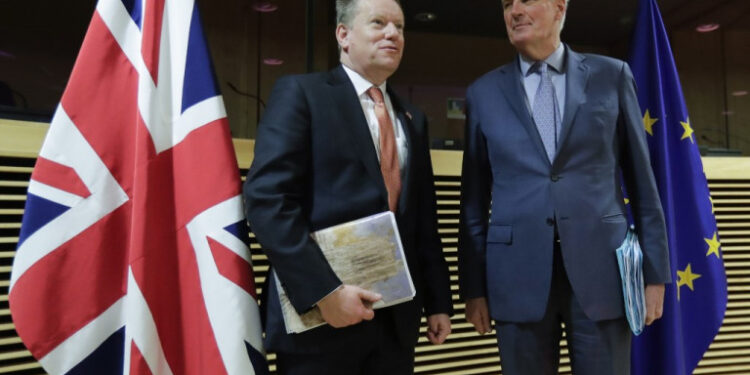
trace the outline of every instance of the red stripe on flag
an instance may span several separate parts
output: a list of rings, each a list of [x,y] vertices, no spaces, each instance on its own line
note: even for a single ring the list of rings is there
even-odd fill
[[[90,196],[90,192],[80,178],[74,169],[71,168],[40,156],[37,160],[32,174],[31,179],[73,194],[86,198]]]
[[[227,248],[217,241],[211,238],[207,238],[218,269],[219,273],[243,289],[249,294],[256,298],[255,287],[250,264],[231,250]]]
[[[136,149],[135,140],[136,125],[140,119],[137,106],[137,74],[98,14],[95,13],[63,96],[61,102],[68,115],[90,144],[125,191],[129,193],[132,183]]]
[[[176,171],[181,171],[174,174],[175,186],[181,187],[174,191],[174,199],[177,203],[177,219],[180,226],[184,225],[202,211],[241,193],[241,181],[227,120],[223,118],[196,129],[177,145],[173,147],[173,162]]]
[[[128,244],[129,204],[125,204],[37,262],[22,275],[14,285],[9,298],[16,330],[35,358],[41,358],[70,336],[90,322],[123,296],[126,285],[126,251]]]
[[[175,374],[226,374],[205,306],[195,253],[183,222],[178,221],[176,215],[177,206],[185,199],[202,202],[204,207],[213,205],[208,197],[183,195],[183,190],[190,190],[189,186],[176,184],[176,176],[187,174],[192,176],[190,184],[203,186],[208,179],[189,170],[175,168],[176,163],[172,148],[159,154],[137,169],[133,193],[134,223],[131,252],[131,266],[135,278],[152,313],[167,361]]]
[[[153,0],[145,2],[146,5],[142,29],[142,46],[141,51],[146,66],[156,86],[158,83],[158,70],[159,64],[160,42],[162,30],[162,25],[164,14],[164,0]]]
[[[147,375],[151,375],[153,374],[146,361],[139,349],[134,342],[131,342],[131,346],[130,369],[129,374]]]

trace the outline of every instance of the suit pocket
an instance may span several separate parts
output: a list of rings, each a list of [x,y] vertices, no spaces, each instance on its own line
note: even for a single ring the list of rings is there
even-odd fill
[[[510,244],[512,241],[512,226],[506,225],[492,225],[488,227],[487,243],[499,243]]]
[[[612,214],[601,217],[601,221],[607,223],[621,223],[626,221],[625,215],[621,213],[616,213],[618,214]]]

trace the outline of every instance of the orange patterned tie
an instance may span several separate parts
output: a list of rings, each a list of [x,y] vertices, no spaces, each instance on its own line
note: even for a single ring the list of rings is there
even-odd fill
[[[374,110],[379,124],[380,136],[380,160],[381,172],[383,176],[388,195],[389,208],[392,212],[396,212],[399,197],[401,189],[401,180],[397,150],[393,125],[384,102],[383,94],[378,87],[372,86],[367,92],[370,97],[375,103]]]

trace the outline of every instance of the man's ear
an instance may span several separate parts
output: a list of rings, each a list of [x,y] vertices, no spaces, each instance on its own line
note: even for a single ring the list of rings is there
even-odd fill
[[[342,51],[346,52],[348,49],[348,43],[349,45],[348,36],[348,29],[346,25],[342,24],[338,24],[337,28],[336,29],[336,38],[340,47]]]
[[[566,0],[556,0],[556,2],[555,6],[557,9],[559,13],[560,19],[562,19],[562,15],[565,14],[567,6],[567,4]]]

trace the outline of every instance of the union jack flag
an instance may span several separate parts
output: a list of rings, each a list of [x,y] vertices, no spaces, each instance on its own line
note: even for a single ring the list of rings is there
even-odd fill
[[[9,295],[12,317],[19,336],[46,371],[55,374],[267,374],[241,197],[239,174],[224,107],[213,73],[194,0],[99,0],[65,92],[53,118],[30,181],[24,217],[12,271]]]

